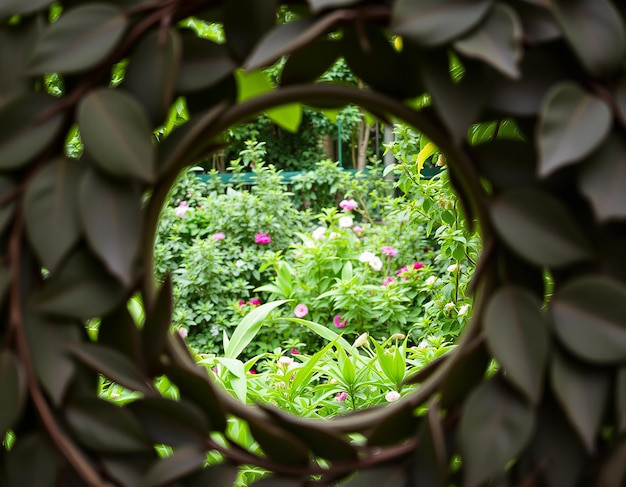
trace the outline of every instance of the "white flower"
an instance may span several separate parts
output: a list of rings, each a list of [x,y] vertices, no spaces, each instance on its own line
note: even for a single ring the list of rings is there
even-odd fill
[[[341,228],[349,228],[353,226],[353,219],[348,216],[344,216],[339,219],[338,223]]]
[[[312,238],[318,241],[323,239],[325,235],[326,229],[326,227],[321,226],[323,227],[319,227],[312,232]]]
[[[287,367],[287,368],[293,364],[294,360],[293,358],[286,356],[281,356],[278,360],[278,365],[283,367]]]
[[[359,347],[366,344],[367,342],[368,336],[368,332],[361,334],[355,341],[353,345],[355,347]]]
[[[340,234],[336,232],[331,232],[329,236],[329,239],[334,239],[341,236],[340,235]]]
[[[430,277],[426,279],[425,284],[431,286],[429,285],[433,285],[436,282],[437,278],[436,276],[430,276]]]
[[[376,256],[372,252],[366,251],[360,255],[359,260],[362,263],[370,263]]]
[[[420,349],[424,349],[428,348],[429,344],[425,339],[424,339],[420,341],[417,348]]]
[[[400,394],[397,391],[393,390],[391,391],[390,391],[385,395],[385,399],[389,402],[393,402],[399,399],[400,398]]]
[[[382,270],[383,264],[382,260],[378,257],[374,257],[369,263],[372,269],[376,271],[378,271]]]
[[[459,269],[459,265],[455,263],[455,264],[450,265],[447,269],[448,272],[454,272],[458,270]]]
[[[242,260],[237,260],[235,263],[236,267],[241,267],[245,265],[245,262]]]
[[[458,312],[458,316],[463,316],[467,314],[469,309],[469,305],[466,304],[466,305],[461,306],[461,307]]]
[[[445,304],[444,308],[447,310],[451,310],[455,308],[455,303],[451,302],[449,302]]]

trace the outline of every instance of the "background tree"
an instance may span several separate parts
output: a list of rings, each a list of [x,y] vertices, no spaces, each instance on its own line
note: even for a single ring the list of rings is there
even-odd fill
[[[4,485],[230,485],[241,465],[259,465],[275,473],[256,485],[331,485],[346,479],[346,485],[469,485],[623,486],[626,466],[626,359],[625,158],[624,7],[608,0],[534,2],[483,0],[374,1],[320,0],[286,2],[297,14],[291,22],[277,23],[278,1],[238,0],[83,1],[9,0],[0,4],[0,171],[2,250],[0,277],[2,304],[0,368],[0,433],[5,434],[0,473]],[[422,385],[417,392],[392,406],[320,423],[298,420],[268,406],[249,408],[219,393],[206,374],[198,369],[181,339],[170,333],[171,291],[168,282],[156,290],[152,270],[153,239],[161,207],[178,172],[222,147],[224,130],[263,111],[286,128],[297,129],[303,112],[300,103],[326,108],[354,102],[382,120],[402,119],[424,134],[446,155],[451,178],[470,223],[479,225],[485,248],[474,282],[474,315],[457,349],[411,378]],[[363,89],[316,82],[340,55],[364,85]],[[136,399],[120,408],[98,397],[98,374],[139,393]],[[243,417],[264,454],[243,449],[230,441],[228,417]],[[203,39],[179,23],[192,16],[223,24],[225,44]],[[190,118],[156,144],[153,140],[179,98],[184,98]],[[269,66],[288,55],[277,89],[263,82],[256,70]],[[472,125],[491,120],[492,136],[479,145],[469,143]],[[139,324],[127,312],[126,301],[139,292],[147,311]],[[79,159],[69,157],[66,141],[77,131],[85,148]],[[178,401],[159,393],[154,381],[167,380],[176,386]],[[455,56],[464,69],[460,80],[451,80],[448,67]],[[508,139],[499,127],[514,124],[524,138]],[[87,334],[85,322],[101,319],[98,334]],[[155,444],[173,447],[173,455],[160,459]],[[393,47],[389,35],[402,36],[402,50]],[[118,69],[126,70],[122,84],[111,83]]]

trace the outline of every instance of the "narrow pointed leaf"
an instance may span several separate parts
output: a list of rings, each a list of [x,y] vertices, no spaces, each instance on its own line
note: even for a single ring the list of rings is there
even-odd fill
[[[296,466],[306,466],[309,462],[309,451],[304,442],[295,435],[287,430],[279,428],[269,423],[261,421],[255,418],[249,417],[248,422],[252,435],[259,444],[268,457]]]
[[[590,246],[563,204],[552,196],[537,190],[521,189],[505,193],[491,204],[491,213],[493,222],[498,232],[511,249],[532,263],[557,267],[592,258]]]
[[[141,357],[140,332],[125,303],[111,313],[107,314],[101,321],[98,330],[98,343],[112,348],[123,354],[134,363],[140,363]]]
[[[0,399],[0,437],[4,438],[7,430],[14,426],[21,415],[25,404],[27,389],[27,385],[22,367],[13,353],[9,351],[4,350],[0,352],[0,390],[4,391]]]
[[[201,449],[194,447],[178,448],[171,456],[157,461],[146,474],[141,483],[141,487],[160,487],[169,485],[173,485],[173,482],[194,472],[201,469],[206,460],[206,453]]]
[[[81,170],[80,164],[74,160],[61,159],[51,163],[38,172],[27,189],[25,199],[26,228],[32,244],[43,265],[50,271],[54,271],[62,260],[81,237],[81,229],[78,211],[78,187]]]
[[[623,434],[626,433],[626,367],[621,367],[618,372],[616,382],[616,393],[615,395],[616,411],[618,415],[618,431]]]
[[[515,11],[506,5],[496,4],[488,17],[479,29],[454,43],[455,49],[467,56],[485,61],[499,71],[512,78],[520,78],[518,63],[522,55],[522,25]]]
[[[90,68],[96,65],[112,52],[120,40],[126,28],[128,20],[120,9],[114,6],[101,3],[90,3],[70,9],[63,13],[59,19],[48,27],[42,35],[29,60],[27,68],[29,74],[64,73],[76,73]]]
[[[141,332],[141,336],[143,355],[145,361],[148,365],[153,367],[159,364],[161,353],[165,350],[166,342],[171,323],[173,306],[172,289],[172,282],[169,274],[158,292],[153,307],[147,311],[145,322]]]
[[[587,160],[582,167],[578,183],[583,194],[591,201],[595,214],[601,223],[612,219],[626,219],[626,194],[623,190],[626,185],[626,142],[618,134],[611,134],[605,142]]]
[[[0,107],[0,170],[6,171],[16,169],[27,163],[45,148],[54,138],[62,127],[64,117],[61,113],[48,117],[44,120],[38,120],[38,116],[53,106],[57,102],[53,97],[40,93],[26,93],[10,100]]]
[[[393,34],[400,35],[420,45],[432,46],[441,45],[460,36],[478,24],[487,14],[493,2],[489,0],[422,0],[418,2],[411,0],[399,0],[394,7],[391,20],[391,30]]]
[[[183,54],[177,81],[177,90],[184,93],[197,91],[212,86],[225,79],[233,73],[237,66],[235,62],[231,57],[225,45],[218,44],[190,33],[182,33]]]
[[[16,205],[14,201],[12,201],[11,195],[15,194],[17,188],[15,183],[11,180],[4,177],[0,177],[0,199],[7,199],[4,205],[0,206],[0,234],[4,233],[12,219],[15,212]]]
[[[141,195],[130,181],[115,180],[104,174],[92,170],[87,172],[82,179],[79,190],[80,216],[89,245],[102,260],[110,272],[126,285],[130,285],[134,277],[135,261],[138,255],[142,229],[141,210]]]
[[[548,356],[549,334],[547,322],[540,308],[542,303],[533,295],[521,287],[508,285],[503,287],[492,296],[485,312],[484,325],[487,342],[495,358],[506,372],[506,378],[522,391],[530,401],[536,404],[539,400],[542,388],[544,372]]]
[[[531,438],[535,418],[532,408],[500,380],[492,379],[476,388],[466,402],[459,426],[459,444],[461,451],[465,480],[463,485],[470,487],[481,485],[489,478],[503,471],[509,461],[517,455]]]
[[[442,426],[438,408],[430,407],[428,412],[421,423],[417,436],[417,446],[412,464],[412,485],[427,486],[442,486],[449,485],[448,478],[448,462],[445,445],[443,426]]]
[[[570,81],[560,83],[550,90],[543,103],[537,133],[537,145],[539,152],[539,175],[545,177],[564,166],[578,162],[592,152],[605,138],[610,130],[612,119],[610,108],[602,99],[587,93],[578,85]]]
[[[226,37],[228,46],[237,57],[241,60],[245,60],[249,54],[263,36],[276,22],[276,11],[278,2],[275,0],[268,0],[261,2],[254,0],[229,0],[225,3],[224,10],[224,30]]]
[[[551,304],[552,318],[557,337],[571,352],[585,360],[597,363],[623,363],[626,359],[626,288],[618,282],[602,277],[591,276],[576,279],[567,284],[555,294]]]
[[[611,2],[607,0],[550,0],[549,5],[566,38],[582,64],[589,73],[597,77],[603,77],[611,74],[621,67],[626,53],[626,33],[622,17]]]
[[[133,177],[149,182],[155,177],[155,149],[151,141],[152,133],[149,120],[142,107],[136,99],[120,90],[108,89],[100,89],[90,93],[81,102],[78,108],[77,119],[82,139],[86,150],[101,168],[111,174],[122,177]]]
[[[609,391],[609,385],[608,374],[604,370],[591,367],[589,365],[574,361],[560,354],[554,354],[551,366],[551,380],[554,393],[569,420],[579,435],[589,453],[593,453],[596,449],[595,445],[601,422],[606,409]]]

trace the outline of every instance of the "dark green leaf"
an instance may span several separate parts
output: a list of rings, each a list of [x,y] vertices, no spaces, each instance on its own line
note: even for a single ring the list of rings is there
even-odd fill
[[[561,37],[562,33],[558,25],[548,10],[542,6],[537,6],[529,4],[520,3],[515,4],[515,9],[521,20],[523,28],[524,35],[527,36],[535,42],[547,42]]]
[[[493,3],[491,0],[422,0],[418,2],[411,0],[397,0],[392,13],[391,26],[392,33],[403,36],[409,40],[421,45],[431,46],[444,44],[462,35],[478,24],[487,14]]]
[[[228,47],[239,60],[245,60],[263,36],[276,22],[276,10],[279,3],[275,0],[268,0],[261,2],[254,0],[227,0],[224,6],[224,30],[226,37]]]
[[[124,76],[123,87],[133,94],[136,99],[140,101],[154,126],[160,125],[165,121],[168,111],[174,100],[174,93],[182,52],[182,44],[179,32],[171,28],[166,31],[156,30],[145,36],[131,54],[129,63]]]
[[[281,74],[281,85],[294,84],[315,81],[330,68],[340,55],[339,47],[339,43],[331,40],[321,39],[295,52],[288,57]]]
[[[626,127],[626,76],[621,76],[619,80],[614,89],[613,97],[617,111],[616,115],[622,126],[622,127]]]
[[[125,291],[114,277],[109,274],[101,263],[87,249],[81,248],[73,252],[58,270],[47,279],[35,298],[34,305],[40,311],[56,315],[72,317],[84,320],[104,315],[115,308],[124,297]]]
[[[464,349],[462,354],[457,351],[458,355],[454,357],[455,363],[447,374],[441,388],[441,406],[448,409],[458,405],[473,391],[482,380],[490,360],[490,357],[483,342],[476,341],[473,345]]]
[[[170,445],[176,447],[192,444],[202,445],[208,436],[209,428],[206,418],[200,410],[193,404],[184,400],[175,401],[164,398],[144,398],[130,403],[126,406],[135,416],[153,443]]]
[[[161,354],[165,348],[167,337],[170,327],[173,307],[172,296],[172,284],[170,276],[168,275],[158,292],[154,303],[151,309],[146,310],[146,317],[144,325],[141,331],[141,336],[143,355],[145,361],[149,366],[154,367],[158,366]]]
[[[358,473],[347,482],[340,485],[347,487],[405,487],[407,484],[407,473],[405,465],[393,465],[391,466],[382,466],[359,470]],[[299,484],[295,484],[295,487]]]
[[[47,436],[36,433],[32,433],[18,439],[8,454],[5,462],[7,479],[9,487],[58,487],[57,478],[59,468],[58,452]]]
[[[0,438],[4,438],[6,431],[12,427],[17,421],[21,415],[25,404],[27,386],[25,376],[21,365],[11,351],[3,350],[0,353],[0,389],[3,393],[0,397]]]
[[[57,102],[53,97],[40,93],[27,93],[11,99],[0,107],[0,170],[6,171],[16,169],[27,163],[43,150],[54,138],[62,127],[64,116],[60,113],[42,120],[38,119],[44,111],[49,110]]]
[[[604,277],[590,276],[573,280],[556,292],[550,307],[555,330],[560,341],[575,355],[589,361],[597,363],[618,363],[626,361],[626,289],[622,284]]]
[[[152,133],[149,120],[142,107],[136,99],[120,90],[108,89],[99,89],[90,93],[81,102],[78,108],[77,119],[82,139],[86,150],[101,168],[114,175],[122,177],[135,177],[149,182],[153,180],[155,171],[154,163],[155,155],[155,148],[151,141]]]
[[[459,444],[461,451],[464,473],[464,486],[475,487],[482,484],[491,477],[503,471],[508,462],[516,456],[531,438],[535,419],[533,409],[499,379],[492,379],[477,387],[467,401],[459,425]]]
[[[479,59],[484,61],[511,78],[520,78],[518,63],[522,56],[522,28],[520,20],[515,11],[506,5],[495,4],[489,16],[481,27],[464,38],[457,40],[454,44],[455,49],[469,57]]]
[[[412,464],[412,481],[411,485],[426,487],[445,486],[449,485],[448,478],[449,463],[446,452],[443,429],[439,410],[431,405],[428,412],[422,421],[417,436],[417,446]]]
[[[113,312],[106,315],[101,321],[98,330],[98,342],[103,345],[108,346],[122,353],[134,363],[138,363],[141,359],[140,333],[135,322],[129,312],[125,303]]]
[[[622,219],[626,217],[626,193],[622,190],[626,184],[626,143],[620,135],[610,134],[597,151],[592,154],[582,166],[578,184],[582,192],[592,203],[596,217],[602,222],[612,219]]]
[[[359,0],[307,0],[313,12],[319,12],[325,9],[329,9],[338,8],[349,6],[354,4],[359,3]]]
[[[0,234],[2,234],[12,220],[15,210],[15,203],[11,195],[17,196],[15,183],[11,180],[4,177],[0,177],[0,199],[6,199],[5,205],[0,206]]]
[[[36,373],[44,388],[55,404],[61,404],[75,372],[75,365],[66,352],[70,345],[80,343],[82,336],[81,331],[76,324],[50,320],[30,311],[24,314],[24,325],[30,353],[34,364]]]
[[[70,347],[71,354],[94,371],[102,375],[108,379],[126,388],[147,394],[151,393],[153,389],[148,385],[147,379],[143,376],[134,363],[129,360],[126,356],[115,350],[105,346],[97,344],[88,343],[77,346]]]
[[[538,403],[542,389],[544,372],[548,357],[549,333],[547,322],[541,309],[542,303],[531,293],[519,286],[508,285],[501,288],[491,297],[485,312],[484,325],[487,342],[495,358],[506,372],[506,378],[522,391],[532,403]]]
[[[44,31],[29,60],[27,68],[29,74],[33,75],[51,73],[74,73],[88,69],[98,64],[112,52],[124,33],[128,21],[123,12],[117,7],[100,3],[91,3],[76,7],[64,12],[61,17]]]
[[[305,444],[295,435],[273,425],[255,418],[249,417],[248,422],[252,435],[259,444],[268,457],[295,466],[306,466],[309,462],[309,451]]]
[[[591,153],[605,138],[609,132],[613,120],[609,106],[601,99],[587,93],[577,84],[567,81],[554,86],[546,96],[542,108],[537,133],[537,145],[539,153],[539,175],[544,177],[564,166],[575,163]]]
[[[177,82],[177,90],[184,93],[192,92],[212,86],[225,79],[235,71],[237,64],[230,56],[227,47],[197,36],[191,32],[182,32],[183,55]]]
[[[491,208],[491,213],[496,230],[510,247],[524,258],[536,264],[559,267],[590,258],[592,254],[589,244],[564,205],[554,197],[541,191],[529,189],[521,189],[507,192],[493,202]]]
[[[551,366],[551,380],[554,393],[564,411],[585,445],[587,451],[591,453],[595,451],[596,438],[606,408],[609,391],[609,379],[606,371],[579,362],[575,362],[561,354],[554,354]]]
[[[140,487],[142,480],[150,468],[158,458],[156,452],[153,451],[139,454],[114,455],[102,457],[103,466],[107,474],[122,487]]]
[[[205,487],[209,486],[216,487],[230,487],[234,485],[238,474],[238,467],[235,465],[225,463],[205,468],[189,476],[185,480],[185,487]]]
[[[85,173],[80,183],[79,196],[80,217],[89,245],[102,260],[110,272],[117,277],[128,287],[134,279],[135,264],[138,254],[142,231],[141,194],[130,181],[116,180],[94,170]]]
[[[615,395],[616,407],[616,411],[618,415],[618,431],[623,434],[626,433],[626,367],[622,367],[618,372],[616,382],[616,391]]]
[[[203,450],[193,447],[179,448],[169,457],[157,461],[150,469],[142,481],[141,487],[158,487],[170,485],[175,481],[192,473],[201,469],[206,460],[206,454]]]
[[[92,450],[103,453],[109,453],[124,454],[146,452],[152,449],[152,445],[145,436],[135,418],[127,411],[121,407],[103,400],[94,398],[82,398],[73,400],[65,409],[66,418],[70,428],[79,441]]]
[[[25,196],[25,203],[26,227],[31,243],[43,265],[50,271],[54,271],[81,237],[81,230],[78,212],[78,185],[81,172],[81,165],[75,160],[59,159],[52,162],[36,174],[27,189]]]
[[[610,75],[621,67],[626,53],[626,35],[622,17],[609,0],[550,0],[549,5],[566,38],[586,70],[595,77],[602,77]]]
[[[388,446],[397,444],[406,439],[414,435],[418,425],[419,419],[414,413],[414,409],[410,404],[406,403],[402,408],[397,409],[394,413],[384,417],[373,423],[371,432],[367,436],[367,442],[368,446]]]
[[[608,487],[624,487],[626,480],[626,441],[623,437],[618,445],[614,447],[612,453],[607,456],[606,460],[602,466],[598,479],[597,486]]]
[[[54,0],[4,0],[0,6],[0,18],[13,16],[14,15],[20,15],[29,14],[43,9],[49,6]]]
[[[12,279],[11,272],[8,267],[0,266],[0,307],[3,305],[7,297],[9,289]]]
[[[516,188],[531,187],[537,184],[536,175],[536,158],[533,145],[526,142],[510,140],[496,140],[489,143],[478,145],[472,149],[475,155],[476,163],[482,175],[487,178],[497,192]]]

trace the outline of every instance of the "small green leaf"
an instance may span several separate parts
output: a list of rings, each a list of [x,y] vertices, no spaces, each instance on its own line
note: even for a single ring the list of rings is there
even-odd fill
[[[507,387],[501,380],[491,379],[477,387],[466,402],[459,425],[459,444],[461,452],[464,472],[464,486],[475,487],[483,484],[487,479],[504,471],[506,466],[524,447],[531,438],[535,418],[533,409],[514,392]]]
[[[503,4],[496,4],[487,18],[480,28],[454,43],[455,49],[467,56],[485,61],[499,71],[512,78],[519,78],[521,74],[518,65],[522,55],[522,26],[519,18],[513,9]]]
[[[535,296],[520,286],[507,285],[501,288],[491,297],[485,312],[484,325],[487,342],[495,358],[506,372],[506,378],[521,390],[532,403],[538,404],[542,389],[544,372],[548,357],[549,331],[547,322],[540,308],[542,304]]]
[[[0,388],[3,392],[0,398],[0,437],[4,438],[6,431],[12,427],[17,421],[21,415],[25,404],[27,389],[25,377],[22,367],[15,356],[11,351],[4,350],[0,352]]]
[[[57,21],[49,25],[43,33],[30,58],[27,67],[28,74],[35,75],[50,73],[74,73],[86,70],[98,64],[111,53],[122,37],[126,28],[128,21],[122,10],[114,6],[100,3],[88,3],[65,11]]]
[[[81,136],[87,152],[103,170],[120,177],[132,177],[151,182],[155,175],[155,148],[151,140],[152,132],[148,118],[139,102],[133,97],[118,89],[105,88],[93,91],[83,98],[78,107],[77,118]]]
[[[571,352],[585,360],[600,364],[623,363],[626,359],[626,289],[622,284],[604,277],[590,276],[573,280],[555,293],[550,308],[555,331],[558,338]]]
[[[556,85],[547,93],[543,103],[536,135],[536,141],[539,152],[539,176],[545,177],[564,166],[578,162],[589,154],[603,142],[609,132],[613,120],[609,106],[600,98],[585,92],[579,85],[572,82],[566,81]]]
[[[142,230],[141,195],[135,186],[129,181],[116,180],[97,171],[91,170],[86,172],[81,181],[78,196],[81,221],[90,246],[102,260],[109,271],[128,287],[132,283],[135,272],[135,262],[138,256]]]
[[[587,364],[576,362],[560,354],[554,354],[551,366],[551,380],[554,393],[572,425],[578,433],[589,453],[593,453],[596,449],[596,439],[607,404],[609,389],[609,381],[606,371],[592,367]]]
[[[25,93],[10,100],[0,106],[0,170],[6,171],[20,168],[43,150],[54,138],[62,127],[64,116],[60,113],[39,121],[40,115],[45,111],[50,109],[56,102],[55,98],[42,93]]]
[[[81,172],[81,167],[79,163],[73,160],[59,159],[46,166],[36,174],[27,189],[25,196],[26,229],[31,242],[42,264],[50,271],[54,271],[71,249],[81,237],[81,229],[78,211],[78,185]]]
[[[487,14],[493,3],[493,0],[421,0],[417,2],[413,0],[398,0],[393,9],[390,28],[392,33],[403,36],[419,45],[432,46],[445,44],[451,40],[459,37],[477,25]]]
[[[522,189],[506,192],[491,204],[491,213],[496,230],[511,249],[527,260],[538,265],[560,267],[591,258],[593,254],[589,244],[565,206],[554,197],[542,191],[531,189]]]

